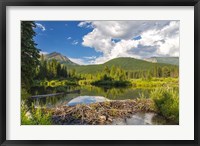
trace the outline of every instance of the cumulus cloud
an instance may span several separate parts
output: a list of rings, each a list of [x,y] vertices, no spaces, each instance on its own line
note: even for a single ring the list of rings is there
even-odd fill
[[[163,20],[159,21],[153,20],[151,21],[97,21],[83,22],[79,23],[79,27],[84,27],[88,25],[92,26],[93,30],[84,36],[83,35],[83,40],[82,45],[88,47],[94,48],[97,52],[101,52],[103,55],[93,59],[93,62],[97,64],[103,63],[111,59],[118,57],[127,57],[142,58],[146,58],[154,56],[179,56],[179,21],[167,21]]]
[[[75,39],[72,43],[72,45],[77,45],[78,43],[77,39],[76,41]]]
[[[71,37],[67,37],[67,40],[73,39]]]
[[[78,58],[74,58],[68,57],[71,61],[80,65],[85,65],[89,63],[84,60],[85,59]]]
[[[46,29],[45,26],[39,23],[35,23],[37,27],[43,31],[47,30]]]
[[[89,57],[85,56],[87,57],[82,57],[89,60],[94,59],[96,59],[96,56],[87,56]]]
[[[42,55],[50,54],[47,52],[40,51],[39,55],[40,54],[41,55],[44,54]]]
[[[83,21],[79,23],[78,26],[79,27],[89,28],[93,28],[92,23],[89,21]]]

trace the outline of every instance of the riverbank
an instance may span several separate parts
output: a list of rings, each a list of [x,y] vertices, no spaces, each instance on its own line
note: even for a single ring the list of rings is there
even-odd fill
[[[127,100],[109,101],[98,103],[88,104],[90,105],[81,104],[74,106],[63,106],[51,109],[52,114],[52,118],[53,124],[58,125],[108,125],[112,123],[114,119],[121,118],[123,119],[131,117],[134,113],[143,112],[155,112],[153,104],[154,104],[152,100],[148,99],[136,99],[134,100]]]

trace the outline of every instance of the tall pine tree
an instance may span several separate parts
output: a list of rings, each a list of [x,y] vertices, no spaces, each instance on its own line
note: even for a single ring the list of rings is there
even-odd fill
[[[22,88],[24,88],[28,89],[31,85],[33,81],[33,79],[35,75],[36,69],[39,64],[39,62],[38,58],[40,57],[39,53],[39,49],[36,48],[36,44],[33,39],[33,38],[35,35],[35,33],[33,29],[36,27],[35,23],[32,21],[22,21],[21,24],[21,80]]]

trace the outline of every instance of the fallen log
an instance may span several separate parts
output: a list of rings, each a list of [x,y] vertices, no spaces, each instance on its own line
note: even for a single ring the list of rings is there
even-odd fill
[[[72,91],[64,92],[58,93],[48,94],[42,95],[38,95],[30,96],[30,98],[43,98],[55,96],[67,94],[77,93],[80,94],[80,90],[76,90]]]

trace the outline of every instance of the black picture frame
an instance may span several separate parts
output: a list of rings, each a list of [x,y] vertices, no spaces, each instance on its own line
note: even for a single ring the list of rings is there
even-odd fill
[[[199,74],[200,66],[199,68],[200,60],[200,50],[199,52],[200,46],[200,4],[199,0],[0,0],[0,11],[1,9],[0,16],[0,49],[0,144],[3,146],[18,146],[25,145],[30,146],[35,145],[39,146],[52,145],[50,146],[57,145],[72,145],[76,146],[80,145],[84,146],[85,145],[114,145],[118,146],[127,145],[137,146],[139,145],[144,146],[148,145],[149,146],[158,145],[165,146],[170,145],[183,146],[196,146],[200,144],[200,140],[199,131],[200,131],[199,120],[200,116],[199,115],[200,107],[199,109],[200,102],[199,97],[200,93],[199,86]],[[106,140],[79,140],[75,141],[69,140],[61,140],[63,141],[55,140],[50,141],[48,140],[7,140],[6,137],[6,7],[9,6],[194,6],[194,53],[194,63],[195,67],[194,74],[195,79],[194,80],[194,87],[195,87],[194,91],[195,95],[194,100],[194,126],[195,124],[194,133],[194,140],[128,140],[124,141],[122,140],[116,141],[110,140],[104,141]]]

